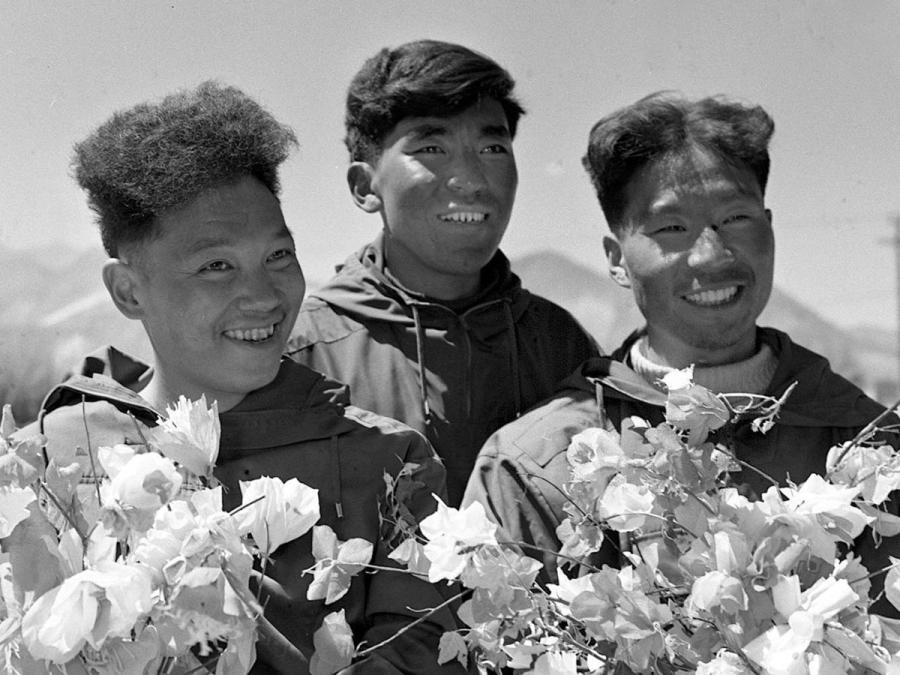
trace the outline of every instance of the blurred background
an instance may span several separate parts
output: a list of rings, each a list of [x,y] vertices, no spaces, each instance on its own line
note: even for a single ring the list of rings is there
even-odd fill
[[[426,37],[463,43],[496,59],[517,79],[517,92],[527,110],[515,144],[520,176],[517,202],[503,248],[528,287],[568,307],[609,350],[641,322],[628,293],[609,282],[601,244],[607,228],[580,162],[590,127],[598,118],[653,91],[670,88],[694,96],[722,93],[763,105],[776,119],[767,202],[774,214],[777,247],[775,291],[761,322],[787,330],[798,341],[830,357],[833,367],[888,405],[898,394],[897,236],[900,231],[900,53],[896,39],[900,2],[740,2],[579,0],[555,3],[503,0],[325,2],[145,1],[28,3],[0,0],[0,335],[0,402],[12,402],[21,422],[33,416],[46,389],[87,352],[108,342],[147,358],[141,326],[118,316],[105,295],[99,273],[104,257],[90,211],[68,171],[71,147],[116,110],[213,78],[242,88],[296,130],[301,147],[282,169],[283,205],[311,289],[326,280],[336,264],[375,235],[381,223],[354,208],[346,190],[342,119],[345,88],[362,62],[382,47]]]

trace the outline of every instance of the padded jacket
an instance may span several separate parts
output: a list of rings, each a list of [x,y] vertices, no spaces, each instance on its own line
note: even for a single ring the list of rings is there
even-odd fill
[[[265,476],[295,478],[319,491],[321,518],[317,524],[329,525],[341,541],[358,536],[376,544],[372,564],[397,567],[387,556],[389,549],[382,535],[379,517],[385,492],[384,473],[396,476],[406,461],[420,464],[414,478],[419,482],[408,504],[419,521],[435,509],[433,494],[444,495],[444,470],[423,436],[395,421],[346,405],[346,388],[301,365],[285,360],[273,383],[248,395],[238,406],[220,414],[221,430],[220,450],[215,475],[224,485],[226,510],[240,504],[239,481]],[[309,533],[276,549],[268,566],[261,599],[267,619],[308,657],[313,649],[312,635],[327,614],[343,608],[357,641],[364,639],[373,646],[422,615],[415,610],[437,606],[445,600],[442,589],[407,574],[383,571],[355,576],[348,593],[339,602],[326,606],[322,600],[308,601],[305,596],[312,577],[301,572],[314,564]],[[48,454],[67,452],[77,444],[85,445],[81,398],[85,392],[92,445],[139,441],[129,411],[147,424],[155,424],[157,413],[133,392],[107,379],[100,392],[92,379],[78,376],[58,386],[47,397],[40,423],[49,440]],[[456,627],[449,611],[442,610],[353,667],[353,673],[465,673],[457,662],[440,668],[437,664],[438,642],[443,631]],[[260,657],[251,673],[277,672]],[[119,353],[98,359],[94,365],[106,366],[123,356]],[[143,370],[139,365],[117,371],[134,378]]]
[[[566,451],[572,437],[586,428],[597,427],[618,430],[622,419],[635,415],[655,424],[664,421],[665,395],[624,364],[632,344],[641,336],[635,332],[611,356],[585,361],[564,383],[557,394],[493,435],[481,450],[462,504],[480,501],[512,540],[557,552],[561,545],[554,531],[564,517],[565,498],[559,489],[570,479]],[[885,408],[831,369],[827,359],[796,344],[785,333],[769,328],[758,328],[758,340],[769,345],[778,359],[778,365],[766,395],[778,397],[794,382],[798,384],[782,408],[773,428],[765,434],[753,432],[750,418],[734,425],[734,448],[738,457],[777,480],[803,481],[812,473],[824,474],[826,453],[834,445],[852,439],[865,425],[883,412]],[[887,552],[897,555],[894,542],[874,550],[868,531],[858,539],[857,548],[872,571],[887,565]],[[731,474],[734,481],[761,495],[770,485],[752,470]],[[597,561],[614,564],[618,561],[611,547],[604,549]],[[555,570],[555,555],[544,554],[545,569]]]
[[[489,435],[533,405],[551,395],[579,363],[600,353],[595,343],[569,313],[553,303],[524,290],[504,255],[499,251],[483,271],[483,290],[462,304],[433,300],[405,289],[384,270],[383,242],[380,238],[349,258],[325,286],[306,299],[287,349],[292,358],[349,385],[353,404],[402,421],[426,435],[447,468],[449,505],[458,505],[478,452]]]

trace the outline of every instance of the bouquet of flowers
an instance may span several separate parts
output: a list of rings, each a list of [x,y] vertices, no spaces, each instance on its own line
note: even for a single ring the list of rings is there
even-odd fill
[[[421,524],[424,541],[409,542],[411,567],[433,580],[459,580],[471,595],[458,612],[467,628],[443,635],[441,659],[445,661],[474,653],[484,671],[499,672],[501,668],[543,675],[625,672],[760,674],[787,675],[811,673],[888,672],[899,663],[900,622],[870,613],[871,577],[886,574],[883,593],[900,608],[900,568],[868,570],[848,547],[858,536],[892,536],[900,532],[900,520],[885,508],[888,495],[900,485],[900,453],[876,441],[874,422],[853,441],[829,450],[826,476],[812,475],[801,484],[773,485],[758,499],[749,499],[728,483],[728,472],[739,467],[728,447],[708,441],[709,433],[753,408],[758,433],[769,430],[783,401],[754,396],[717,396],[691,382],[690,369],[668,376],[667,422],[654,427],[636,417],[623,423],[620,434],[594,427],[573,437],[567,453],[572,476],[565,487],[568,516],[556,530],[562,543],[557,583],[541,584],[536,579],[542,563],[523,555],[514,542],[505,542],[479,503],[461,511],[443,506]],[[610,536],[622,542],[619,565],[593,565],[592,557]]]
[[[0,666],[8,673],[128,674],[187,672],[247,673],[253,662],[257,620],[262,611],[249,586],[255,555],[264,559],[281,544],[307,532],[319,518],[317,491],[298,482],[265,478],[242,484],[243,505],[228,514],[222,510],[222,492],[212,475],[218,451],[220,429],[216,405],[207,408],[205,399],[192,403],[182,398],[153,429],[133,421],[143,444],[90,448],[78,457],[45,460],[43,436],[12,439],[16,427],[9,408],[4,407],[0,431]]]

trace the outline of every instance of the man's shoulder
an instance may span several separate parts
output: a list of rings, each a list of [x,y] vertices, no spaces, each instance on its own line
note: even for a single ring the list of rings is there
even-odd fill
[[[827,358],[793,341],[787,333],[764,327],[761,332],[762,340],[771,346],[779,361],[772,383],[772,395],[780,395],[792,382],[797,382],[797,387],[788,399],[784,411],[787,415],[796,414],[813,421],[817,421],[816,426],[861,428],[884,410],[884,406],[867,395],[860,387],[841,375],[833,371]]]
[[[366,325],[317,296],[310,296],[304,300],[299,314],[285,350],[289,354],[313,347],[319,344],[329,344],[341,341],[357,333],[362,333],[367,330]]]
[[[588,391],[573,388],[563,390],[534,407],[519,418],[505,425],[492,435],[482,450],[483,455],[503,456],[517,461],[526,458],[542,466],[548,464],[554,457],[566,451],[573,436],[587,428],[600,425],[602,420],[594,398]]]

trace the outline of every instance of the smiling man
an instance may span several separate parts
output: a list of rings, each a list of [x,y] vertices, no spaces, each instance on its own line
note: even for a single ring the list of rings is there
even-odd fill
[[[379,216],[383,230],[378,238],[347,259],[334,278],[306,299],[289,346],[291,357],[349,384],[353,403],[404,422],[425,434],[446,464],[450,505],[458,505],[479,448],[491,433],[554,391],[556,384],[583,360],[598,353],[594,342],[565,310],[524,290],[499,247],[511,215],[518,180],[513,143],[522,109],[512,94],[514,81],[495,61],[462,46],[434,41],[420,41],[381,51],[365,63],[349,87],[346,112],[347,144],[351,161],[347,176],[352,199],[361,210]]]
[[[587,360],[552,398],[494,435],[482,450],[462,503],[481,501],[513,538],[546,550],[546,568],[552,571],[560,544],[555,531],[564,516],[565,495],[559,490],[570,478],[566,452],[571,437],[590,426],[618,430],[623,419],[636,414],[656,425],[664,420],[665,392],[660,379],[672,370],[693,366],[694,381],[718,393],[742,392],[780,397],[797,382],[773,429],[764,435],[751,431],[752,414],[731,429],[737,457],[779,481],[803,482],[812,472],[824,474],[826,453],[834,445],[847,441],[885,409],[832,370],[826,359],[796,344],[783,332],[755,324],[768,300],[773,283],[774,243],[771,213],[764,204],[770,162],[768,146],[775,125],[764,109],[717,98],[693,100],[658,92],[601,119],[591,131],[585,163],[612,234],[604,242],[611,276],[618,285],[631,290],[647,323],[609,357]],[[770,486],[757,472],[732,472],[731,479],[749,494],[760,495]],[[880,569],[890,547],[872,551],[872,537],[866,532],[857,543],[871,569]]]
[[[215,476],[223,484],[226,511],[240,504],[240,482],[264,476],[299,480],[317,491],[321,514],[318,524],[330,526],[341,541],[362,537],[373,544],[377,574],[355,576],[346,595],[333,605],[306,598],[312,577],[302,572],[314,564],[311,532],[272,551],[257,593],[263,609],[253,673],[307,673],[315,646],[313,637],[329,613],[343,611],[357,643],[363,641],[375,650],[341,673],[464,673],[459,662],[438,666],[438,643],[443,631],[456,625],[448,609],[427,613],[445,600],[441,590],[409,574],[391,573],[390,543],[383,534],[382,523],[395,517],[385,496],[385,477],[405,483],[403,476],[412,471],[406,505],[410,521],[423,519],[437,507],[433,496],[444,492],[444,469],[422,436],[401,424],[348,405],[344,386],[282,356],[304,294],[304,280],[279,201],[278,169],[296,143],[293,132],[240,90],[209,83],[117,113],[75,148],[74,173],[97,217],[108,258],[102,276],[114,304],[126,317],[142,322],[154,355],[150,366],[129,362],[119,351],[85,365],[85,375],[102,365],[115,379],[80,376],[61,384],[47,397],[39,422],[50,458],[72,457],[84,449],[124,443],[141,447],[145,442],[136,418],[151,426],[180,396],[217,402],[222,429]],[[247,672],[233,663],[222,662],[218,672]]]

